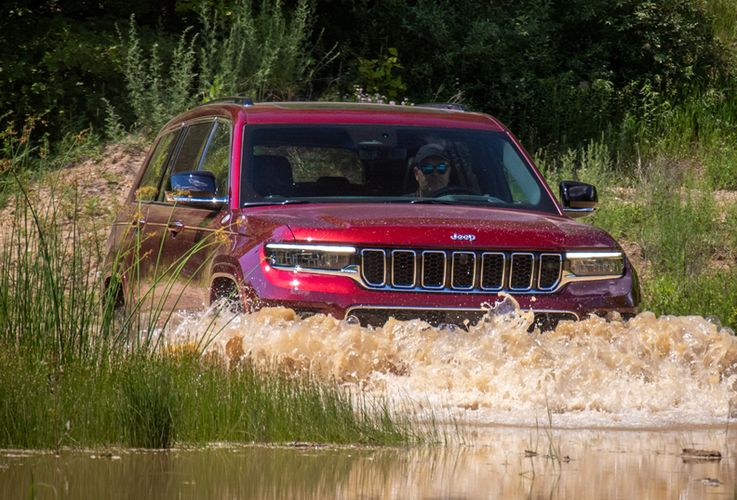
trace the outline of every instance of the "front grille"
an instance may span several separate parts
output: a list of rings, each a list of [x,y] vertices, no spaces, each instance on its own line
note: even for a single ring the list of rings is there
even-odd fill
[[[563,256],[557,253],[509,252],[490,251],[486,252],[441,250],[387,249],[362,249],[361,254],[361,274],[363,283],[370,288],[387,289],[493,292],[505,291],[516,292],[550,292],[559,285],[562,272]]]
[[[412,250],[394,250],[392,253],[392,265],[391,282],[393,286],[400,288],[411,288],[415,286],[416,253]]]
[[[423,252],[422,275],[422,287],[432,289],[441,289],[445,286],[446,274],[446,257],[445,252],[439,251],[428,251]]]
[[[562,264],[562,258],[560,254],[542,254],[540,257],[540,268],[538,282],[538,286],[540,289],[547,290],[554,288],[558,283],[561,272]]]
[[[466,290],[472,289],[474,285],[476,255],[472,252],[453,252],[452,257],[452,277],[451,288],[455,289]]]
[[[482,253],[482,259],[481,282],[481,288],[488,290],[502,290],[504,285],[505,272],[504,274],[506,257],[504,253]]]
[[[532,287],[533,279],[533,266],[534,255],[526,253],[512,254],[510,268],[510,277],[509,288],[516,291],[520,290],[528,290]]]
[[[367,249],[362,250],[362,264],[361,269],[364,282],[370,286],[382,286],[386,283],[385,272],[385,250]]]

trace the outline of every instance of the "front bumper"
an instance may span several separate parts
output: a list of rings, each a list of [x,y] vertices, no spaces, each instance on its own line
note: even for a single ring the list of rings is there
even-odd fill
[[[435,323],[453,323],[476,322],[502,295],[498,293],[488,293],[451,291],[386,290],[366,288],[350,277],[273,268],[259,255],[258,262],[252,261],[244,295],[250,298],[249,309],[280,305],[305,314],[324,313],[341,319],[353,315],[366,324],[380,324],[391,316],[403,319],[420,318]],[[639,312],[639,284],[631,266],[627,262],[623,277],[591,281],[571,282],[551,293],[525,293],[503,292],[513,296],[523,310],[532,310],[540,324],[553,324],[561,319],[582,319],[591,314],[604,315],[614,311],[628,317]]]

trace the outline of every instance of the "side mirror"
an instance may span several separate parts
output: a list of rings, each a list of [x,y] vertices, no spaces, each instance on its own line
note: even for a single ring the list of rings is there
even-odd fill
[[[218,197],[216,179],[214,173],[207,171],[196,171],[192,172],[183,172],[172,174],[170,181],[172,190],[165,193],[167,201],[183,205],[215,209],[220,208],[226,205],[228,201],[227,197]]]
[[[594,213],[598,206],[598,197],[596,188],[592,185],[575,181],[561,181],[559,186],[560,197],[562,201],[564,213],[574,218],[581,217]]]

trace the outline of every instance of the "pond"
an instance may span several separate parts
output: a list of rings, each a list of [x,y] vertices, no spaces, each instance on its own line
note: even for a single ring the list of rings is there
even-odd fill
[[[0,456],[0,498],[9,498],[203,498],[517,498],[724,498],[735,493],[735,457],[737,430],[696,428],[664,431],[571,430],[495,427],[483,428],[463,429],[465,444],[403,448],[320,447],[301,445],[282,447],[227,445],[165,451],[110,450],[102,451],[66,451],[58,453],[3,452]],[[723,455],[718,461],[683,455],[683,448],[718,451]]]

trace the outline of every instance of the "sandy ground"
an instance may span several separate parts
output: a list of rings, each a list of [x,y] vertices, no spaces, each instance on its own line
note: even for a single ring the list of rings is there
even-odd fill
[[[56,208],[56,220],[60,222],[66,235],[69,236],[75,219],[84,238],[104,242],[107,237],[112,219],[127,196],[146,155],[148,146],[144,141],[137,139],[122,143],[106,145],[99,156],[77,163],[73,163],[64,168],[43,175],[39,183],[27,187],[29,197],[35,209],[44,215],[52,207]],[[0,226],[8,230],[0,232],[6,238],[20,205],[12,198],[5,207],[0,210]],[[51,204],[49,200],[57,200]]]

